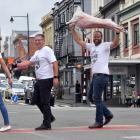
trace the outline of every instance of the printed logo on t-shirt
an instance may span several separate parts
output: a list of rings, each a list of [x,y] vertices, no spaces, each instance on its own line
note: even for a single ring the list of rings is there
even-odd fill
[[[98,58],[98,51],[94,50],[91,54],[91,61],[93,65],[97,60]]]
[[[35,61],[35,70],[39,69],[40,67],[39,59],[38,56],[36,56]]]

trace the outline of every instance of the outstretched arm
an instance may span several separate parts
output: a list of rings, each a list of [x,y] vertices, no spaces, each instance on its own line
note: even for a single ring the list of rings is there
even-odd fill
[[[69,24],[69,30],[77,44],[79,44],[83,49],[86,45],[86,41],[85,43],[77,33],[75,30],[75,26],[70,26]]]
[[[20,63],[17,64],[17,68],[22,70],[23,68],[24,70],[27,69],[30,65],[34,64],[30,61],[26,60],[27,61],[24,61]]]

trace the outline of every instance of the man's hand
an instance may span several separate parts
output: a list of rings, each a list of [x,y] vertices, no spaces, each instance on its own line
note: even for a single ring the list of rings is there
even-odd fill
[[[54,78],[53,81],[53,86],[57,87],[58,85],[59,87],[59,82],[58,78]]]
[[[69,24],[68,29],[70,33],[75,30],[75,25],[73,24]]]

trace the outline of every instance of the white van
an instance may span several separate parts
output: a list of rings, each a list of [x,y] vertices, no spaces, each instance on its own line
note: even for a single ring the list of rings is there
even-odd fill
[[[28,81],[32,81],[36,78],[32,77],[24,76],[20,76],[19,81],[19,82],[23,83],[27,81],[28,83]]]
[[[5,82],[6,81],[6,77],[4,73],[0,73],[0,82]]]

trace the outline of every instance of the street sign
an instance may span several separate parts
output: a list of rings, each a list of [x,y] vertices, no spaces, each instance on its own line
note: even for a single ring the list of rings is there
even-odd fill
[[[79,56],[69,56],[68,61],[70,63],[75,63],[82,62],[84,58],[85,57]]]

